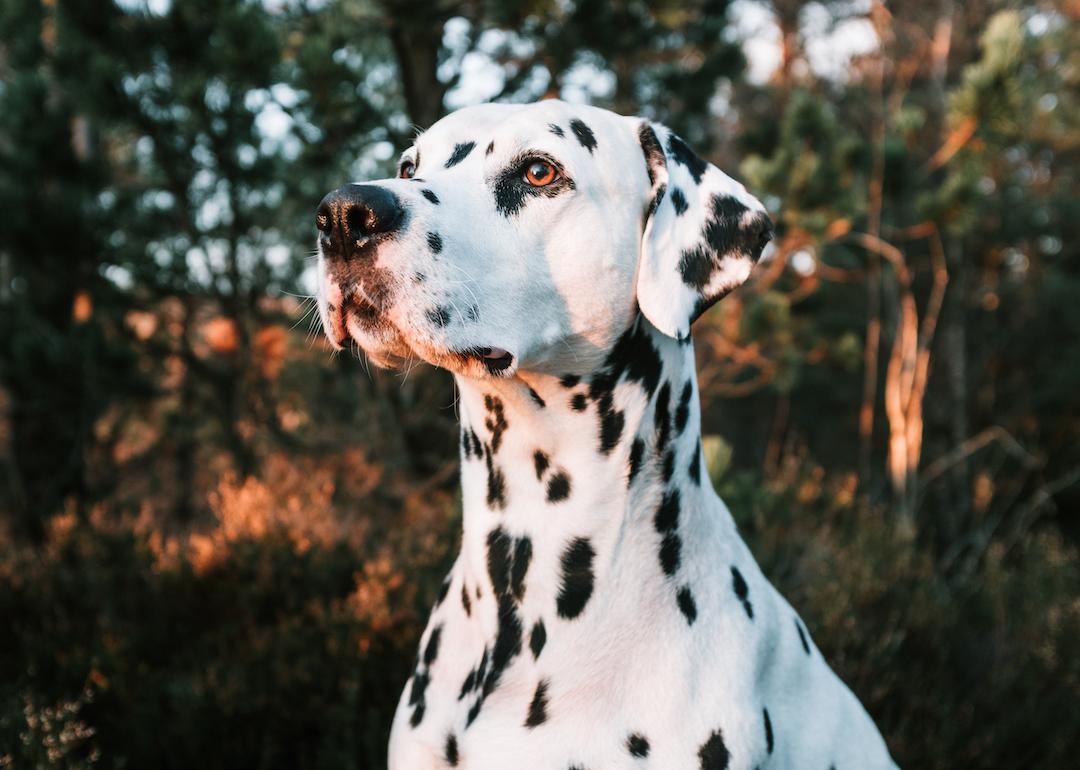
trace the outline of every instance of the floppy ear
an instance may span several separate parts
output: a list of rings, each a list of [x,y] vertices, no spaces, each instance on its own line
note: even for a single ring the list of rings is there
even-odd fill
[[[678,136],[662,125],[641,121],[637,135],[642,148],[652,189],[637,271],[636,288],[639,307],[647,319],[661,332],[681,340],[689,339],[691,323],[710,306],[746,280],[772,233],[771,222],[762,204],[722,171],[698,157]]]

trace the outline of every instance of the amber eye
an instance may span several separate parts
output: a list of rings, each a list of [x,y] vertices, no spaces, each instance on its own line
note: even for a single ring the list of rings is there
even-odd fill
[[[552,163],[544,160],[533,160],[526,165],[525,175],[525,179],[531,186],[541,187],[549,185],[558,179],[558,171]]]
[[[416,169],[415,163],[409,159],[401,162],[399,169],[399,178],[406,179],[410,179],[414,177]]]

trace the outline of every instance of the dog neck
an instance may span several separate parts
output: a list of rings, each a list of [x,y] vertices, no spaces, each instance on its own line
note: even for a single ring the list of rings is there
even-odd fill
[[[560,616],[570,619],[582,611],[593,589],[600,595],[605,581],[614,578],[646,585],[678,582],[680,565],[691,556],[682,541],[696,519],[724,511],[705,474],[700,435],[700,413],[692,345],[664,336],[639,316],[608,354],[599,371],[556,376],[525,373],[511,379],[484,381],[459,379],[464,533],[459,567],[466,585],[488,586],[497,597],[506,593],[519,602],[526,586],[548,584]]]

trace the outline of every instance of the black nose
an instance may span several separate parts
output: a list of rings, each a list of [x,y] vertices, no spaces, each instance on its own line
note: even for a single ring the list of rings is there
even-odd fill
[[[348,184],[330,193],[320,202],[316,216],[316,224],[320,233],[319,240],[325,256],[347,258],[373,253],[373,246],[399,229],[404,218],[404,211],[397,197],[387,189],[374,185]]]

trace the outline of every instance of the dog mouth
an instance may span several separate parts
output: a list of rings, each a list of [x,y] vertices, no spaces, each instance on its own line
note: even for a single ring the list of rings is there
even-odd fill
[[[478,363],[489,372],[496,375],[506,371],[513,364],[514,356],[504,349],[497,347],[478,346],[466,350],[461,353],[462,356]]]
[[[331,337],[337,349],[345,348],[353,339],[380,365],[393,368],[406,363],[410,352],[436,366],[476,377],[488,376],[505,377],[512,372],[516,359],[514,354],[502,347],[481,345],[460,349],[438,347],[412,337],[386,321],[380,312],[365,301],[345,301],[336,311],[331,307],[330,318]],[[373,348],[372,333],[380,340]]]
[[[366,292],[351,287],[343,292],[333,283],[325,306],[324,327],[333,346],[340,351],[354,341],[380,366],[396,369],[398,362],[403,366],[412,353],[434,365],[474,377],[492,376],[505,377],[513,373],[516,356],[501,346],[475,345],[463,348],[447,348],[432,344],[433,341],[409,334],[387,319],[385,306],[373,301]]]

